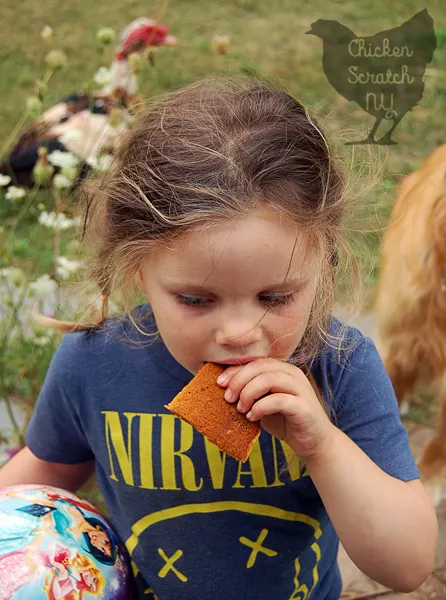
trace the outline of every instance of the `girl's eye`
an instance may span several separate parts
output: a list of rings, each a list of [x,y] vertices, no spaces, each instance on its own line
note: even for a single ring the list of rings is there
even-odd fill
[[[177,294],[176,297],[178,302],[181,304],[188,306],[199,307],[203,305],[206,301],[206,299],[202,298],[200,298],[188,297]]]
[[[264,302],[271,305],[285,305],[290,303],[293,299],[293,294],[288,294],[290,295],[281,295],[263,296],[263,298],[267,298],[268,300]]]
[[[263,303],[274,306],[281,305],[285,305],[290,303],[293,299],[293,293],[288,295],[281,295],[261,296],[259,297]],[[189,297],[178,294],[176,296],[178,303],[188,306],[197,307],[201,307],[205,305],[207,301],[207,298],[193,297]]]

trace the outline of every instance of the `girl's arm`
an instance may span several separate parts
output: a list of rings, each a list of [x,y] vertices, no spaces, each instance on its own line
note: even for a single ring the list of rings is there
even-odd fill
[[[0,489],[8,486],[26,484],[37,484],[53,486],[72,492],[76,492],[90,477],[94,471],[94,461],[90,461],[78,464],[67,464],[48,462],[37,458],[26,446],[0,469]]]
[[[438,525],[435,511],[419,479],[405,482],[394,478],[382,471],[357,445],[338,429],[333,426],[333,435],[329,437],[322,452],[306,460],[307,469],[323,501],[335,529],[349,556],[358,567],[371,578],[392,589],[402,592],[410,592],[420,586],[430,574],[435,561],[435,550],[438,533]]]
[[[226,380],[217,382],[231,390],[230,402],[236,401],[238,408],[249,420],[258,421],[272,435],[285,441],[299,457],[303,459],[340,539],[349,555],[358,567],[373,579],[395,590],[405,592],[413,591],[425,581],[434,567],[438,528],[435,511],[417,476],[419,470],[407,467],[408,446],[397,411],[396,399],[392,400],[392,387],[381,361],[374,348],[370,352],[363,344],[349,361],[349,368],[344,370],[344,383],[337,386],[337,393],[344,402],[354,403],[353,417],[350,421],[341,414],[344,427],[356,436],[359,430],[363,439],[375,440],[375,445],[390,453],[391,459],[386,463],[394,467],[396,473],[413,473],[405,482],[389,475],[340,429],[331,423],[305,374],[295,366],[272,358],[256,360],[242,366],[231,366],[224,373]],[[393,426],[387,428],[382,416],[388,417]],[[406,453],[398,467],[398,451]],[[370,376],[365,368],[375,377],[373,381],[368,380]]]
[[[94,531],[94,527],[91,526],[85,519],[84,515],[78,509],[73,506],[67,505],[66,509],[70,514],[71,517],[74,522],[73,526],[70,527],[70,529],[73,533],[73,534],[78,536],[85,532]]]

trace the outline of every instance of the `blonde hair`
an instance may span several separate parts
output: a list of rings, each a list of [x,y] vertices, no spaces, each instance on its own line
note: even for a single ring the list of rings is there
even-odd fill
[[[305,227],[314,245],[323,255],[319,284],[306,332],[293,357],[297,364],[303,364],[316,355],[322,346],[323,338],[329,338],[328,325],[334,298],[335,276],[339,248],[345,245],[341,224],[346,208],[345,179],[341,162],[335,157],[317,123],[302,104],[283,89],[254,77],[210,77],[152,100],[124,139],[117,153],[114,166],[101,180],[89,182],[85,188],[88,200],[83,232],[96,248],[96,258],[90,274],[102,294],[102,313],[91,322],[67,323],[41,316],[40,323],[70,332],[94,329],[106,321],[108,297],[117,299],[127,308],[136,289],[135,281],[143,258],[152,252],[168,246],[183,236],[235,218],[242,218],[263,205],[268,205],[293,223]]]
[[[88,594],[95,596],[102,596],[105,589],[105,578],[101,571],[89,557],[76,553],[76,555],[69,566],[79,570],[81,574],[83,574],[88,571],[96,577],[96,584],[95,589],[87,589]],[[52,584],[56,577],[55,572],[51,572],[46,575],[45,580],[44,588],[49,598],[53,600],[54,596],[52,593]],[[75,596],[82,599],[83,593],[79,590]]]

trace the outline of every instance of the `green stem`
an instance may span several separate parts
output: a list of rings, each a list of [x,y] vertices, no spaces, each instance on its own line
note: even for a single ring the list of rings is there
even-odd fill
[[[28,119],[28,110],[26,109],[16,124],[11,133],[2,147],[0,154],[0,158],[6,157],[19,132]]]
[[[19,300],[13,307],[10,321],[9,321],[5,327],[5,333],[0,343],[0,357],[5,357],[5,352],[9,338],[9,333],[13,330],[13,325],[18,319],[19,311],[24,301],[26,295],[26,291],[23,291]],[[9,397],[10,389],[4,389],[5,395],[3,399],[6,404],[6,408],[14,430],[20,444],[24,443],[23,433],[20,429],[14,416],[12,409],[11,402]],[[3,360],[0,360],[0,382],[4,380],[4,375],[5,367]],[[12,299],[12,293],[9,289],[11,297]]]
[[[34,186],[29,195],[29,197],[27,201],[22,207],[17,216],[13,229],[15,232],[22,218],[35,199],[35,198],[40,187],[39,185],[34,185]]]
[[[13,129],[11,133],[6,140],[6,142],[4,143],[0,152],[0,158],[6,157],[8,153],[18,134],[26,122],[28,118],[28,111],[26,108],[25,110]],[[45,75],[42,81],[47,85],[53,73],[53,70],[48,70]]]
[[[42,81],[46,86],[49,82],[49,80],[50,80],[53,73],[53,70],[51,69],[49,69],[46,73]]]
[[[0,342],[0,385],[4,378],[4,364],[3,360],[9,339],[9,336],[14,327],[14,323],[18,321],[20,308],[22,307],[27,292],[27,288],[28,287],[24,286],[21,296],[16,304],[14,302],[11,313],[11,317],[8,321],[5,326],[5,331],[3,336]],[[11,300],[13,297],[12,291],[9,288],[8,282],[6,283]]]
[[[56,206],[56,227],[54,239],[54,256],[55,272],[54,277],[57,283],[56,298],[56,313],[57,315],[60,309],[61,289],[61,283],[60,278],[57,272],[58,265],[60,256],[61,236],[61,231],[59,221],[59,216],[62,211],[62,203],[61,198],[58,192],[55,192]]]
[[[24,435],[17,422],[13,413],[11,401],[8,397],[3,399],[6,404],[6,408],[8,415],[13,427],[15,435],[16,435],[20,446],[24,446]]]

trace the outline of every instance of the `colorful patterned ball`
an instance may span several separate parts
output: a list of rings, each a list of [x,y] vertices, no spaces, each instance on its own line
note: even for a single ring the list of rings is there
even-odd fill
[[[130,575],[127,556],[123,547],[109,523],[94,506],[71,493],[54,487],[33,485],[21,485],[0,489],[0,600],[87,600],[97,598],[112,600],[131,600]]]

